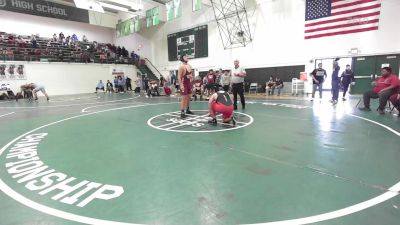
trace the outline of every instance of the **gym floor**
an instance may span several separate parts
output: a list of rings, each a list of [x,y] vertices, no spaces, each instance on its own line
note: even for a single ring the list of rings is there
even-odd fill
[[[262,98],[247,99],[246,110],[239,109],[235,115],[238,122],[236,127],[219,124],[215,127],[206,123],[207,102],[192,102],[192,108],[195,114],[183,121],[179,118],[179,99],[172,97],[145,98],[134,94],[98,94],[63,96],[54,96],[49,103],[43,98],[33,102],[26,101],[0,101],[0,224],[5,225],[86,224],[164,224],[168,225],[197,224],[320,224],[339,225],[398,225],[400,220],[400,120],[395,111],[382,116],[375,112],[362,112],[354,109],[361,96],[354,96],[349,100],[333,106],[326,100],[310,102],[304,97]]]

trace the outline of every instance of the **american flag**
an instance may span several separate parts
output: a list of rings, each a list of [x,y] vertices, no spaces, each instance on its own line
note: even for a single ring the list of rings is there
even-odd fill
[[[354,33],[374,30],[378,30],[380,12],[381,4],[379,0],[306,0],[305,29],[305,39],[319,38],[321,37],[338,35]]]

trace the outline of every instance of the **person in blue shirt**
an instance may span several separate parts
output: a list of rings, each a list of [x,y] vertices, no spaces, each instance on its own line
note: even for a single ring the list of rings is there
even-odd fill
[[[119,92],[118,83],[118,78],[119,77],[115,76],[114,81],[115,92]]]
[[[98,90],[102,90],[105,91],[104,84],[102,81],[103,80],[100,80],[96,87],[96,92],[95,93],[99,92],[98,91]]]
[[[74,44],[74,42],[78,42],[78,38],[76,34],[73,34],[71,38],[71,40]]]

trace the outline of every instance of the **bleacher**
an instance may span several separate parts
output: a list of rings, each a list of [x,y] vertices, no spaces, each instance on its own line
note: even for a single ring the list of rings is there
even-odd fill
[[[111,44],[90,42],[86,42],[78,41],[73,44],[69,45],[59,42],[59,40],[55,41],[51,38],[39,37],[35,36],[37,46],[33,48],[32,41],[32,36],[13,34],[4,32],[0,32],[0,60],[7,61],[35,61],[58,62],[107,63],[133,64],[136,61],[129,57],[129,51],[128,53],[128,57],[121,57],[115,53],[115,58],[112,57],[113,53],[111,50],[105,51]]]

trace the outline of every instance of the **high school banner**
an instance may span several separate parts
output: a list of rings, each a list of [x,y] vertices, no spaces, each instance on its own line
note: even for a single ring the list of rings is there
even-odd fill
[[[128,19],[128,20],[118,23],[116,28],[117,32],[117,37],[127,36],[134,32],[134,23],[132,19]]]
[[[155,7],[155,8],[150,9],[146,11],[146,27],[148,27],[155,26],[159,24],[159,7]]]
[[[170,21],[177,18],[181,17],[182,13],[182,5],[181,0],[173,0],[171,1],[166,3],[165,5],[166,7],[167,21]]]
[[[125,21],[121,22],[116,25],[117,37],[120,37],[127,36],[135,32],[139,32],[141,27],[140,26],[140,20],[139,16],[135,16],[135,17],[129,19]]]
[[[0,0],[0,10],[4,10],[33,15],[47,17],[55,18],[80,22],[89,23],[89,15],[87,10],[85,10],[73,7],[55,3],[43,0]]]
[[[25,69],[24,65],[10,64],[0,64],[0,81],[11,80],[26,80],[27,78]]]
[[[192,0],[192,11],[197,11],[202,9],[202,0]]]

